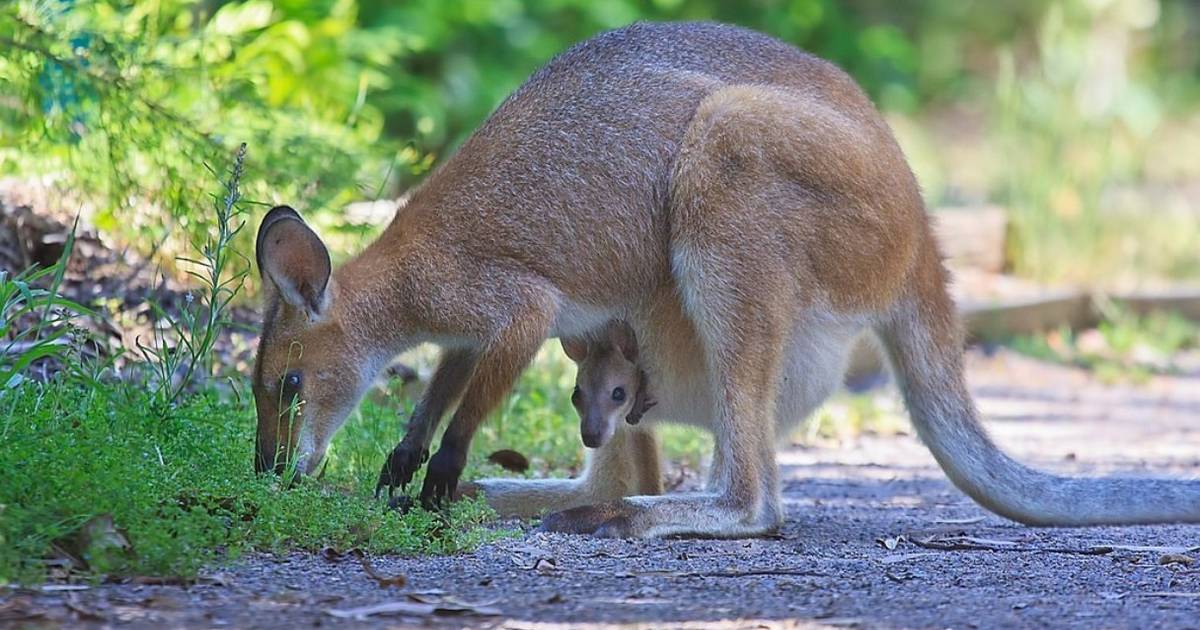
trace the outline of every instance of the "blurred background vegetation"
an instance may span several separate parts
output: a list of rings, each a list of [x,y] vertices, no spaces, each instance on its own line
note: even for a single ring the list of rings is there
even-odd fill
[[[605,0],[464,0],[315,0],[17,0],[0,7],[0,174],[31,176],[61,192],[99,228],[124,239],[179,250],[209,230],[195,201],[211,180],[205,165],[226,162],[240,141],[250,144],[243,189],[250,200],[289,202],[314,216],[324,232],[346,234],[341,252],[381,226],[343,212],[348,201],[397,197],[452,151],[510,91],[553,55],[588,36],[638,20],[712,19],[757,28],[838,63],[858,79],[889,117],[909,155],[931,205],[1001,204],[1011,213],[1009,268],[1036,279],[1124,285],[1158,279],[1196,278],[1200,265],[1196,250],[1200,187],[1200,4],[1170,0],[933,0],[897,3],[880,0]]]

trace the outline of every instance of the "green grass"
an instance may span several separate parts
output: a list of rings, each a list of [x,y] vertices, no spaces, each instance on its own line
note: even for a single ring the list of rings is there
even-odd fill
[[[1162,312],[1139,315],[1113,303],[1104,307],[1104,318],[1096,328],[1080,331],[1064,327],[1047,334],[1020,336],[1008,342],[1014,350],[1041,360],[1076,366],[1092,371],[1104,382],[1144,382],[1155,374],[1169,374],[1175,372],[1175,357],[1180,353],[1200,349],[1200,325],[1176,313]]]
[[[849,439],[865,434],[894,435],[908,431],[910,425],[906,415],[894,396],[878,393],[853,394],[846,392],[840,392],[832,397],[792,434],[793,443],[812,445],[831,440],[838,441]]]
[[[212,391],[185,398],[165,417],[155,411],[153,393],[144,387],[121,383],[87,383],[64,374],[48,383],[28,382],[0,394],[0,519],[0,581],[37,581],[49,575],[47,560],[62,559],[64,550],[86,562],[85,575],[193,576],[205,566],[237,557],[250,550],[305,550],[361,548],[373,553],[438,554],[470,550],[484,541],[512,533],[489,524],[495,516],[482,501],[463,500],[443,515],[416,510],[406,515],[387,510],[372,495],[382,461],[401,436],[417,393],[395,384],[371,393],[333,439],[321,477],[285,490],[274,476],[256,476],[251,468],[255,416],[249,400],[225,399]],[[584,456],[576,414],[569,401],[575,368],[552,343],[529,369],[501,410],[481,429],[473,446],[464,479],[511,474],[486,461],[487,454],[502,448],[518,450],[533,462],[526,476],[570,476],[581,470]],[[665,456],[696,468],[712,440],[695,429],[670,427],[663,431]],[[129,539],[131,550],[109,549],[94,541],[81,541],[81,530],[110,516],[118,534]],[[419,490],[420,478],[408,492]]]
[[[64,556],[56,547],[73,553],[87,562],[86,573],[189,577],[211,562],[235,557],[248,550],[358,548],[381,553],[448,553],[469,549],[504,532],[482,527],[493,515],[480,501],[459,502],[444,516],[417,510],[402,516],[370,498],[386,442],[374,446],[380,455],[372,459],[344,457],[332,460],[325,479],[284,490],[274,478],[252,473],[253,414],[248,403],[222,401],[212,394],[187,398],[166,418],[154,415],[146,389],[125,385],[89,389],[63,380],[48,384],[26,383],[0,396],[0,528],[0,582],[41,580],[48,573],[45,560]],[[110,515],[117,529],[127,538],[132,548],[117,554],[79,540],[80,528],[99,515]],[[338,452],[353,452],[354,431],[338,436]],[[383,418],[386,414],[372,410],[367,418]]]

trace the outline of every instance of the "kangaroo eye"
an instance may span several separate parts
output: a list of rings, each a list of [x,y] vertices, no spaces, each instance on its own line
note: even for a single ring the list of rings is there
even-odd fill
[[[571,401],[574,405],[579,406],[581,399],[581,393],[580,388],[576,385],[571,396]]]
[[[626,398],[626,393],[623,387],[616,387],[612,392],[612,399],[617,402],[623,402]]]
[[[291,388],[298,388],[301,386],[302,380],[301,374],[297,371],[291,371],[286,374],[284,380],[285,386]]]

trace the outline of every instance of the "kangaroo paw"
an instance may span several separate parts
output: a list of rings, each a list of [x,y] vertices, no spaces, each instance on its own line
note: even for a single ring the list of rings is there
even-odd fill
[[[548,514],[542,521],[540,527],[542,531],[563,533],[584,534],[606,537],[636,537],[631,520],[636,508],[624,501],[614,501],[605,503],[574,508]]]
[[[428,458],[428,450],[419,446],[415,447],[401,442],[390,454],[381,471],[375,492],[375,497],[379,496],[381,490],[386,487],[390,499],[395,488],[399,487],[402,491],[412,480],[416,472]]]
[[[466,463],[466,455],[465,450],[455,449],[447,449],[444,445],[429,461],[420,497],[423,505],[427,507],[436,507],[445,501],[456,498],[458,483]]]

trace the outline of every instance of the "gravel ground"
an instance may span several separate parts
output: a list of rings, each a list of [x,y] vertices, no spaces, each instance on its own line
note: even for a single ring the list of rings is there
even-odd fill
[[[1034,530],[991,516],[953,488],[914,437],[865,436],[830,448],[788,448],[780,453],[788,522],[778,537],[735,541],[680,539],[643,541],[602,540],[532,532],[461,556],[437,558],[373,558],[378,573],[406,575],[405,587],[380,588],[355,557],[330,558],[314,554],[252,557],[191,587],[115,584],[66,592],[15,592],[0,598],[0,620],[6,607],[42,614],[23,623],[72,626],[83,624],[152,627],[497,627],[530,628],[630,625],[645,627],[846,627],[965,628],[1029,627],[1200,628],[1200,527],[1189,526]],[[1084,474],[1118,470],[1139,474],[1193,474],[1200,460],[1200,375],[1156,378],[1141,386],[1104,386],[1077,370],[1041,364],[1004,352],[988,357],[975,353],[969,358],[972,387],[998,441],[1015,455],[1044,468]],[[352,618],[355,607],[397,602],[398,611]]]

